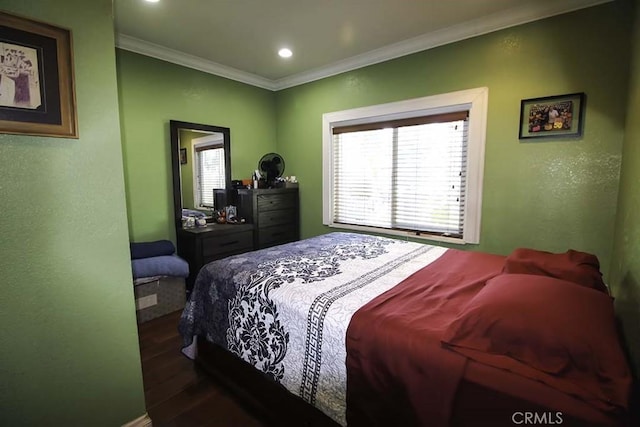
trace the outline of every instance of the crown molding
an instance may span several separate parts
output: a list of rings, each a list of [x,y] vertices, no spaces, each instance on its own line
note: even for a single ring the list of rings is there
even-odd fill
[[[116,47],[129,51],[204,72],[248,84],[254,86],[270,90],[276,90],[275,81],[250,73],[246,72],[195,56],[188,54],[120,33],[116,34]]]
[[[213,62],[202,58],[187,54],[123,34],[116,34],[116,46],[119,48],[198,70],[269,90],[276,91],[289,88],[404,56],[500,30],[610,2],[614,0],[571,0],[562,2],[549,2],[545,3],[527,2],[521,6],[488,16],[470,21],[370,51],[329,65],[276,80],[272,80]]]
[[[276,91],[296,86],[382,62],[456,42],[508,28],[593,6],[613,1],[614,0],[574,0],[558,6],[555,1],[544,5],[535,2],[531,2],[504,12],[494,14],[490,16],[470,21],[390,45],[334,63],[330,65],[276,80],[275,83]]]

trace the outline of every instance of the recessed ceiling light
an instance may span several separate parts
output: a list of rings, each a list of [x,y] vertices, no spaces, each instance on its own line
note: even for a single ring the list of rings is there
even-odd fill
[[[154,3],[159,2],[159,0],[145,0],[148,2]]]
[[[292,52],[290,49],[286,48],[281,48],[278,53],[280,57],[287,58],[291,57],[292,56]]]

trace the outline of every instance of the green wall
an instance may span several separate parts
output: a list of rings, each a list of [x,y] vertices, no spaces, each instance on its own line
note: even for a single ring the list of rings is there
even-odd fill
[[[262,155],[275,150],[276,143],[274,94],[269,91],[122,50],[116,50],[121,121],[130,237],[132,241],[144,241],[175,238],[170,156],[169,121],[176,120],[231,128],[231,170],[233,179],[249,178]]]
[[[187,153],[187,164],[180,166],[181,181],[182,187],[182,204],[183,208],[189,208],[193,209],[195,205],[194,198],[194,187],[193,182],[195,162],[193,154],[193,139],[202,136],[202,134],[197,134],[191,131],[179,130],[180,148],[186,149]]]
[[[323,113],[485,86],[489,88],[489,103],[481,235],[481,244],[464,248],[506,254],[520,246],[552,251],[563,251],[572,248],[597,254],[606,273],[610,264],[627,93],[630,21],[627,1],[611,3],[466,40],[289,89],[277,93],[278,150],[287,161],[287,174],[296,174],[301,184],[301,218],[302,236],[306,237],[330,231],[322,225],[322,148],[321,121]],[[577,140],[549,140],[523,143],[518,140],[520,99],[585,91],[588,97],[584,137]]]
[[[72,29],[80,139],[66,139],[0,134],[0,267],[2,286],[0,307],[0,426],[119,426],[144,414],[145,410],[129,254],[124,184],[117,97],[112,8],[111,0],[56,0],[42,1],[2,0],[1,9]]]
[[[638,119],[640,115],[640,7],[637,6],[633,41],[631,77],[629,91],[629,98],[624,143],[615,238],[614,256],[612,266],[611,283],[616,300],[616,311],[621,319],[625,337],[635,365],[636,376],[640,374],[640,214],[640,123]]]

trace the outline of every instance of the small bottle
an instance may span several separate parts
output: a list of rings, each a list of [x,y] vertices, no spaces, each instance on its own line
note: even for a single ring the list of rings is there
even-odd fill
[[[255,172],[252,174],[253,188],[256,189],[258,188],[258,180],[256,175]]]

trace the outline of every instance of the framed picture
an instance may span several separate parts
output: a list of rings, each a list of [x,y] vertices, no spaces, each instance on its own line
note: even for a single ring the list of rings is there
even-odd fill
[[[48,24],[0,12],[0,133],[22,134],[74,138],[78,138],[77,119],[73,70],[72,41],[70,30],[53,26]]]
[[[227,222],[235,220],[237,220],[237,211],[236,206],[230,205],[225,207],[225,214]]]
[[[180,160],[180,164],[187,164],[187,149],[185,148],[180,148],[179,155]]]
[[[538,138],[578,137],[582,135],[586,97],[584,93],[576,93],[572,94],[521,100],[519,139]]]

